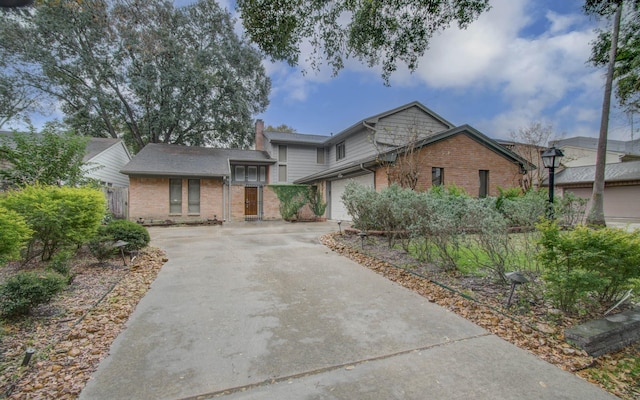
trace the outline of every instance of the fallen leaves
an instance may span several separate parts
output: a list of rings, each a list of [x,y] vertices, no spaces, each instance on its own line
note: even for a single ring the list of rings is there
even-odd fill
[[[553,312],[547,312],[555,317],[553,324],[546,320],[543,313],[530,312],[524,315],[511,315],[506,307],[501,292],[486,290],[481,301],[475,301],[468,291],[474,289],[457,285],[455,275],[448,275],[446,286],[393,265],[414,265],[416,261],[407,258],[406,253],[389,250],[385,243],[378,241],[368,242],[364,253],[358,240],[353,239],[349,242],[348,235],[330,234],[321,237],[321,242],[334,251],[347,257],[391,280],[409,289],[471,321],[498,336],[552,364],[574,373],[600,386],[619,397],[630,399],[640,399],[640,386],[637,379],[640,375],[640,345],[630,346],[616,353],[594,358],[587,355],[584,351],[575,348],[564,341],[564,328],[582,322]],[[613,367],[622,359],[627,360],[627,364],[632,366],[623,369]]]
[[[129,267],[96,266],[85,263],[74,268],[75,277],[69,288],[43,309],[36,310],[31,318],[12,324],[4,324],[1,348],[0,395],[9,396],[13,399],[75,399],[100,362],[108,353],[111,343],[124,328],[127,320],[137,304],[147,291],[163,265],[168,260],[160,249],[148,248],[139,254]],[[20,366],[26,347],[35,347],[36,353],[28,366]]]

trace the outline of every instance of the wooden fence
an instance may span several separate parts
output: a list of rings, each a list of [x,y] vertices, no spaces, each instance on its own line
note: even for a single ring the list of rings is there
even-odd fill
[[[104,187],[103,191],[105,194],[108,208],[115,218],[120,219],[128,219],[128,188],[124,187]]]

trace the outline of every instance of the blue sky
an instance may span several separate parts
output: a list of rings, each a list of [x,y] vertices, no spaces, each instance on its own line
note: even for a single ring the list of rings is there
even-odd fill
[[[601,22],[584,15],[581,8],[585,0],[491,0],[492,9],[483,15],[466,30],[450,29],[434,38],[417,71],[412,74],[402,67],[391,77],[391,87],[384,86],[379,69],[367,67],[355,61],[347,63],[346,68],[333,78],[328,67],[316,73],[303,63],[298,68],[292,68],[283,63],[264,62],[266,69],[272,80],[272,89],[269,108],[260,117],[269,125],[287,124],[302,133],[325,134],[337,133],[364,118],[415,100],[419,101],[456,125],[468,123],[493,138],[509,138],[509,133],[537,121],[553,125],[556,137],[598,136],[605,71],[586,64],[590,54],[590,42],[595,36],[593,29]],[[631,125],[623,113],[614,109],[610,126],[610,139],[630,140]],[[230,3],[221,3],[232,10]],[[303,49],[302,61],[308,49]]]
[[[492,138],[510,138],[510,133],[536,122],[552,125],[556,138],[578,136],[598,137],[604,81],[604,69],[596,69],[587,63],[591,50],[590,43],[595,37],[594,28],[603,23],[585,15],[582,11],[583,0],[489,0],[493,8],[464,30],[454,27],[434,37],[417,70],[410,74],[402,64],[391,78],[389,87],[384,85],[379,68],[369,68],[356,61],[347,61],[344,69],[335,78],[328,67],[315,72],[304,61],[310,49],[303,46],[300,66],[293,68],[282,62],[262,61],[272,81],[270,104],[265,112],[257,116],[273,127],[285,123],[302,133],[327,135],[339,132],[362,119],[413,101],[418,101],[456,125],[469,124]],[[614,109],[611,114],[609,139],[630,140],[632,125],[621,110]],[[232,0],[218,0],[220,4],[237,17]],[[189,4],[194,0],[173,0],[176,6]],[[239,20],[235,26],[238,33],[243,34]],[[42,123],[41,118],[35,118],[36,125]]]

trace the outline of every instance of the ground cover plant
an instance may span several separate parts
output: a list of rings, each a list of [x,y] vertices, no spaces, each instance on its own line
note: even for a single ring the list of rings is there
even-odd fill
[[[554,221],[549,220],[549,205],[546,191],[522,193],[519,189],[502,190],[497,198],[471,198],[458,189],[437,188],[428,192],[407,191],[393,186],[380,192],[355,184],[349,184],[342,199],[353,217],[353,234],[363,230],[369,234],[363,243],[360,235],[337,236],[324,240],[331,247],[357,259],[362,262],[362,253],[374,259],[363,263],[411,288],[432,293],[425,285],[443,286],[452,289],[447,295],[439,294],[444,305],[520,346],[533,351],[543,358],[590,379],[618,395],[627,398],[638,398],[640,347],[632,346],[616,355],[593,358],[563,342],[563,329],[600,316],[631,290],[640,291],[640,233],[610,228],[594,230],[578,224],[584,217],[585,201],[569,196],[553,204]],[[509,302],[510,284],[505,273],[519,270],[529,282],[519,287],[513,299]],[[616,312],[631,307],[637,296],[612,311]],[[508,316],[516,323],[502,324],[503,316]]]

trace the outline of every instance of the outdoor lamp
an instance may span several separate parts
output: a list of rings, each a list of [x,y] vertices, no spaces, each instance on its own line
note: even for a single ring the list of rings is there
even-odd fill
[[[549,169],[549,213],[548,215],[551,220],[554,217],[553,212],[554,186],[554,178],[555,168],[558,168],[560,164],[560,160],[564,155],[562,151],[554,146],[542,153],[541,157],[543,162],[544,167]]]

